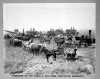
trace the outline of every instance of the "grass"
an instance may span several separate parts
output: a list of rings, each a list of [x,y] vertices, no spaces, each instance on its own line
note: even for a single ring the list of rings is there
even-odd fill
[[[5,73],[22,73],[26,71],[28,67],[31,68],[38,64],[39,64],[39,66],[43,67],[43,68],[42,72],[41,70],[37,70],[36,73],[33,73],[35,74],[45,74],[43,73],[48,74],[66,74],[70,73],[75,74],[79,74],[80,72],[78,71],[78,67],[88,63],[94,65],[94,67],[96,62],[95,57],[95,48],[82,48],[78,49],[78,55],[82,56],[89,59],[88,60],[88,61],[84,59],[84,62],[77,62],[69,63],[65,60],[64,60],[63,56],[57,56],[57,60],[54,65],[53,63],[52,65],[48,63],[47,62],[44,56],[40,55],[42,56],[34,56],[28,52],[23,50],[23,49],[19,47],[15,47],[9,46],[10,45],[6,42],[5,41],[6,46],[5,44],[5,52],[6,50],[5,55],[6,55],[5,59],[5,63],[4,70],[5,68]],[[53,42],[49,45],[48,46],[49,49],[51,46],[51,49],[55,47],[56,47],[56,43],[55,45]],[[32,73],[34,72],[29,73],[32,74],[34,74]],[[38,67],[37,65],[36,67]],[[26,74],[28,74],[27,72]]]

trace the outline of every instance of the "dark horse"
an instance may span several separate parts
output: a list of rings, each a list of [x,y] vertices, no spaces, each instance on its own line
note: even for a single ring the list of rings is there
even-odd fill
[[[52,55],[54,59],[56,62],[56,54],[54,50],[49,50],[45,47],[43,47],[41,51],[42,53],[43,51],[46,57],[48,63],[49,61],[49,59]],[[52,63],[51,62],[51,64],[52,64]]]

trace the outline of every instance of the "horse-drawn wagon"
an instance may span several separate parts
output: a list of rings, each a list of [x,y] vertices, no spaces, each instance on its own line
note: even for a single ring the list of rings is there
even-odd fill
[[[56,37],[55,41],[56,41],[58,48],[57,47],[56,52],[60,52],[57,54],[62,55],[64,55],[65,56],[67,60],[73,60],[73,61],[77,59],[77,52],[76,54],[77,48],[76,42],[73,36],[72,40],[65,39],[62,35],[61,37]]]

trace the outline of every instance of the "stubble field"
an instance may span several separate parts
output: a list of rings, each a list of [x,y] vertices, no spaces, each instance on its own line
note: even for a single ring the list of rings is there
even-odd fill
[[[52,63],[54,64],[49,64],[46,60],[45,55],[35,56],[34,56],[30,53],[27,51],[23,50],[23,48],[19,47],[13,47],[8,45],[6,41],[5,42],[5,63],[4,70],[5,68],[5,73],[16,74],[20,74],[27,75],[25,74],[29,75],[28,74],[36,75],[51,74],[58,74],[56,75],[61,74],[79,74],[92,76],[87,79],[91,78],[89,79],[94,79],[95,75],[94,77],[95,72],[96,60],[95,61],[96,55],[95,46],[93,46],[86,48],[79,48],[77,52],[77,55],[81,57],[80,60],[78,60],[74,62],[68,62],[65,58],[64,56],[57,56],[57,57],[56,61],[53,61],[51,56],[50,61],[54,62]],[[90,71],[87,70],[83,67],[86,65],[92,66],[89,68],[91,68]]]

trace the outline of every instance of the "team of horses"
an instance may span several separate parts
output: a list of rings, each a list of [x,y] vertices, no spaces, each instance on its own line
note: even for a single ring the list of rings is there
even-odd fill
[[[54,50],[50,50],[47,48],[47,44],[49,43],[45,43],[45,42],[41,44],[42,43],[38,44],[35,43],[31,42],[33,43],[27,42],[22,42],[23,49],[27,51],[28,51],[28,52],[33,54],[33,56],[36,55],[46,54],[45,55],[48,63],[49,61],[49,57],[53,56],[54,58],[55,60],[56,58],[56,52],[55,54]]]
[[[56,42],[54,38],[53,40],[52,38],[53,42],[54,40],[57,45],[57,48],[55,49],[49,49],[47,48],[47,44],[50,44],[51,40],[48,41],[50,42],[46,41],[42,43],[38,43],[38,44],[31,40],[27,41],[25,41],[17,39],[14,39],[10,41],[11,44],[15,46],[22,46],[22,47],[25,51],[29,51],[28,52],[33,54],[34,55],[32,56],[37,55],[45,54],[45,56],[47,60],[48,63],[49,61],[49,59],[52,55],[53,57],[53,58],[56,62],[56,56],[60,54],[66,56],[66,58],[69,62],[69,60],[73,60],[77,59],[75,58],[77,54],[76,51],[78,50],[76,48],[72,48],[72,49],[68,47],[67,48],[65,44],[67,43],[64,41],[60,42]],[[49,43],[46,43],[47,42]]]

